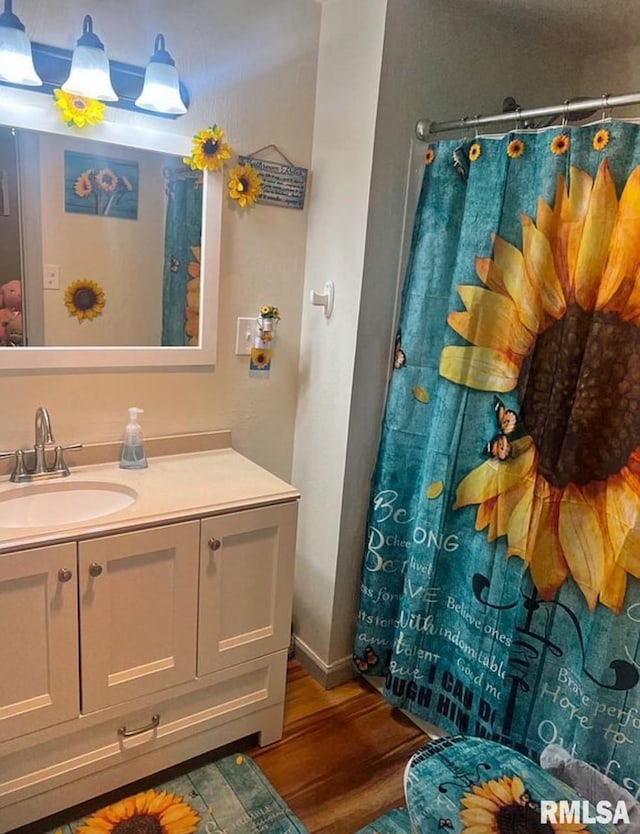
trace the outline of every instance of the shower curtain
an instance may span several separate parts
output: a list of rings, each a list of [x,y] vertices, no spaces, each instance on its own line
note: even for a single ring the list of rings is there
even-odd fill
[[[373,480],[353,662],[362,673],[384,676],[388,701],[447,731],[494,739],[535,759],[548,743],[560,744],[640,797],[640,132],[634,124],[603,122],[594,126],[513,133],[502,138],[444,141],[426,149],[423,184],[414,229],[380,448]]]
[[[167,199],[165,226],[165,244],[163,278],[162,337],[161,342],[163,346],[187,346],[198,331],[200,255],[202,214],[202,172],[192,172],[182,166],[178,168],[168,168],[164,171]]]

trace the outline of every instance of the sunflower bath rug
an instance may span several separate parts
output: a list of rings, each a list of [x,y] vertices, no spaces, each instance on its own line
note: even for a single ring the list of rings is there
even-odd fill
[[[99,809],[81,819],[51,830],[50,834],[206,834],[307,834],[307,830],[278,794],[252,759],[242,755],[231,755],[217,762],[209,764],[156,787],[127,797]]]

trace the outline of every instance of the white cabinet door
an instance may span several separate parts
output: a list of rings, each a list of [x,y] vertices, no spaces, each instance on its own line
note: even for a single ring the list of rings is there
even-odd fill
[[[204,519],[201,523],[198,660],[197,671],[200,676],[285,648],[289,644],[297,509],[297,502],[292,502]]]
[[[79,543],[79,581],[80,595],[82,711],[86,713],[195,679],[195,669],[198,568],[199,521],[181,523],[84,541]]]
[[[77,609],[76,544],[69,543],[1,555],[0,563],[0,741],[16,737],[77,716],[79,711],[78,694],[77,653],[78,630]]]

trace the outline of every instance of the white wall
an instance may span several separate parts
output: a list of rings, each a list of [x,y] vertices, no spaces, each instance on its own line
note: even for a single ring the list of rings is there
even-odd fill
[[[388,0],[382,62],[379,53],[382,4],[345,0],[332,0],[323,6],[314,143],[314,170],[323,176],[325,201],[315,200],[310,217],[305,288],[320,287],[327,278],[336,280],[336,314],[328,324],[315,311],[304,310],[301,350],[301,375],[293,475],[302,493],[295,596],[296,630],[305,653],[330,680],[349,670],[365,532],[370,480],[375,461],[394,331],[403,240],[409,241],[425,146],[412,139],[416,120],[422,116],[436,121],[501,110],[503,97],[514,94],[524,107],[564,99],[576,63],[565,52],[530,43],[515,23],[501,23],[443,0]],[[368,92],[379,84],[379,101],[373,107]],[[364,66],[367,81],[363,92],[360,72]],[[405,197],[408,205],[407,226],[403,227]],[[370,181],[362,168],[372,164]],[[357,159],[353,171],[346,166]]]
[[[131,404],[145,408],[144,427],[148,435],[231,428],[236,447],[280,476],[290,477],[297,382],[297,369],[307,212],[263,206],[243,214],[227,203],[224,209],[217,369],[84,373],[4,373],[1,378],[0,419],[3,449],[33,444],[33,415],[38,404],[50,409],[57,439],[61,442],[119,439]],[[84,14],[92,14],[95,28],[111,58],[144,67],[152,51],[155,34],[162,32],[192,99],[188,114],[175,122],[107,107],[108,120],[188,137],[215,122],[223,126],[234,148],[245,154],[274,142],[294,163],[310,167],[320,6],[310,0],[191,0],[179,4],[169,0],[109,0],[16,0],[13,7],[33,40],[71,49],[81,32]],[[282,314],[272,372],[268,381],[249,378],[247,357],[234,356],[236,316],[253,316],[264,303],[279,304]],[[54,108],[52,98],[30,93],[46,109]]]

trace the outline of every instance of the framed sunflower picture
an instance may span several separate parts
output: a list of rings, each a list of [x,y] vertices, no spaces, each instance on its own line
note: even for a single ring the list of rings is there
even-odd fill
[[[138,206],[139,170],[137,162],[112,158],[66,150],[64,162],[65,166],[64,184],[65,194],[65,211],[71,213],[93,215],[123,219],[138,220]]]

